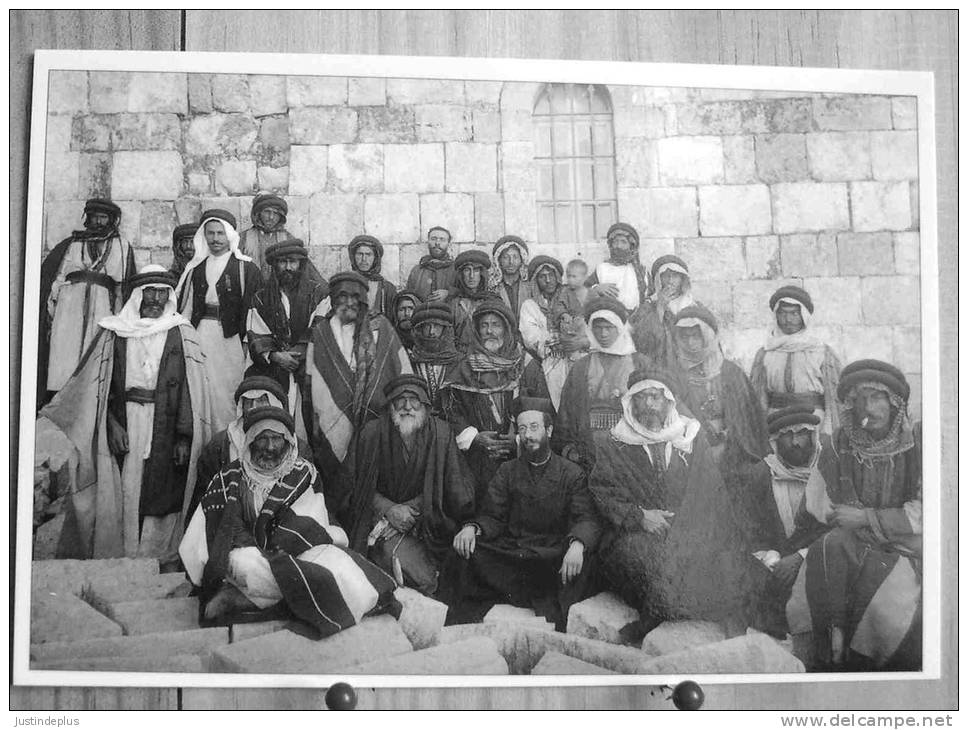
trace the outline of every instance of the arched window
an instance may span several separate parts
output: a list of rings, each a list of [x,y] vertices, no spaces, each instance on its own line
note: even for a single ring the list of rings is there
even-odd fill
[[[545,84],[537,98],[533,113],[537,183],[538,241],[545,243],[582,243],[604,239],[607,229],[617,218],[617,210],[612,109],[608,92],[604,86],[581,84]]]

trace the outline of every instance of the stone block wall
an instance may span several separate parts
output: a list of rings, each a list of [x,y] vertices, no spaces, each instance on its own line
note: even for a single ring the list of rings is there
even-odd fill
[[[305,240],[318,267],[329,273],[348,266],[345,244],[359,232],[375,235],[387,245],[384,275],[399,283],[423,253],[427,228],[442,224],[454,232],[455,250],[488,245],[506,232],[520,235],[538,252],[569,259],[581,255],[592,267],[606,256],[602,241],[538,242],[532,113],[540,84],[511,82],[162,73],[52,72],[48,119],[44,220],[45,251],[78,227],[86,197],[112,197],[125,211],[121,230],[136,245],[138,262],[170,263],[170,231],[210,206],[230,209],[247,228],[252,198],[261,190],[282,194],[289,203],[288,229]],[[748,368],[770,322],[767,298],[783,282],[805,285],[816,302],[815,324],[845,362],[865,355],[897,362],[920,392],[919,237],[916,110],[913,98],[900,97],[611,86],[618,216],[640,230],[642,263],[672,251],[687,260],[693,272],[695,293],[720,317],[725,352]]]

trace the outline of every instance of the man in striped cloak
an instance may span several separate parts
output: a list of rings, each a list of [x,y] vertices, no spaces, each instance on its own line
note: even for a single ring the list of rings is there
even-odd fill
[[[369,282],[357,272],[340,272],[329,279],[331,308],[312,328],[306,359],[312,410],[312,423],[308,429],[316,463],[325,474],[336,474],[347,453],[352,437],[370,420],[378,416],[387,404],[383,389],[390,380],[403,373],[413,373],[410,360],[391,323],[382,315],[369,317],[367,305]],[[316,311],[321,311],[324,301]]]
[[[906,408],[911,389],[903,374],[894,366],[878,360],[861,360],[844,367],[837,393],[841,406],[841,426],[832,438],[832,448],[821,450],[818,477],[807,484],[807,503],[818,518],[834,527],[810,546],[805,563],[805,589],[819,661],[835,668],[919,670],[921,663],[922,484],[920,424],[911,425]]]
[[[298,456],[293,419],[286,410],[271,405],[250,410],[244,418],[245,442],[241,457],[215,475],[193,516],[179,550],[191,582],[200,587],[202,622],[220,623],[239,619],[238,614],[255,614],[283,603],[290,613],[315,628],[320,639],[355,625],[364,616],[399,608],[392,595],[396,585],[390,576],[347,548],[346,532],[330,524],[317,468]]]

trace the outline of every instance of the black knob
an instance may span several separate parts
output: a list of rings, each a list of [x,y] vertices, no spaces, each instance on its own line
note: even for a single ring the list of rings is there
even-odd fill
[[[672,699],[674,704],[678,710],[682,710],[691,711],[700,709],[704,701],[704,692],[699,684],[691,680],[687,680],[680,683],[675,687],[672,695]]]
[[[343,682],[339,682],[332,685],[326,693],[325,698],[326,705],[330,710],[339,711],[345,711],[354,710],[357,704],[357,696],[355,691],[350,684]]]

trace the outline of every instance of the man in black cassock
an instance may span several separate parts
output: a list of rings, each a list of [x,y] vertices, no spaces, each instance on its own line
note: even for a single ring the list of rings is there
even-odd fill
[[[551,620],[562,631],[571,605],[591,594],[592,558],[602,529],[581,468],[550,451],[553,411],[550,399],[520,398],[513,404],[522,455],[501,465],[491,482],[476,518],[465,525],[454,539],[454,549],[459,558],[450,588],[451,624],[478,621],[496,602],[528,607]]]

